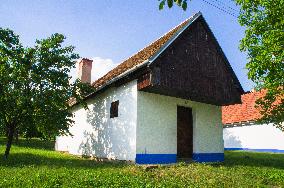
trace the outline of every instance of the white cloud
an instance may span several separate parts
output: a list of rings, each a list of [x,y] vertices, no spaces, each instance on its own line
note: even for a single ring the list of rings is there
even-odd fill
[[[98,79],[103,76],[108,72],[117,66],[111,59],[104,59],[100,57],[95,57],[91,59],[93,60],[92,70],[92,82],[96,81]]]
[[[117,66],[111,59],[106,59],[99,57],[94,57],[93,59],[92,57],[93,62],[92,66],[92,70],[91,75],[92,73],[91,80],[92,82],[96,81],[98,79],[103,76],[109,71],[113,69],[113,68]],[[77,72],[78,64],[76,64],[76,68],[71,70],[70,74],[72,77],[71,82],[75,80],[77,77]]]

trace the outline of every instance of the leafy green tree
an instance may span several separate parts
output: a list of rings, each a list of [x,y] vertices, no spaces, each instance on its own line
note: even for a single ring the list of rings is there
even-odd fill
[[[246,66],[249,71],[248,77],[257,84],[257,89],[259,90],[263,89],[267,92],[265,96],[257,101],[257,105],[261,110],[263,117],[260,121],[262,123],[272,123],[284,131],[284,124],[280,124],[284,121],[284,18],[284,0],[236,0],[236,2],[241,8],[239,19],[240,24],[246,27],[245,36],[241,41],[240,49],[248,53],[248,62]]]
[[[8,158],[14,135],[16,130],[21,133],[26,132],[31,132],[30,130],[35,128],[46,138],[51,138],[58,134],[69,134],[68,129],[72,124],[72,113],[70,113],[70,107],[68,103],[71,97],[75,98],[78,102],[86,106],[83,101],[83,97],[92,90],[90,86],[82,83],[78,80],[69,84],[70,78],[69,74],[71,68],[75,67],[75,61],[79,57],[74,51],[74,46],[64,46],[65,37],[60,34],[54,34],[49,38],[41,40],[37,40],[34,47],[25,47],[20,43],[19,38],[14,32],[8,29],[0,28],[0,128],[3,132],[7,131],[7,143],[4,158]]]
[[[166,5],[170,8],[172,8],[174,4],[178,5],[179,6],[185,11],[187,8],[187,0],[158,0],[160,1],[159,8],[161,10],[163,9],[166,4],[168,4]]]

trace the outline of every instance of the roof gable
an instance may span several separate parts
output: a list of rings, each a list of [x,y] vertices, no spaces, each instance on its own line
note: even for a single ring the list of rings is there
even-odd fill
[[[205,20],[202,16],[200,16],[190,23],[179,32],[170,43],[169,43],[156,55],[151,58],[149,64],[150,74],[146,75],[142,78],[138,80],[138,89],[144,91],[181,98],[204,103],[218,105],[226,105],[240,103],[243,90],[238,80],[227,59]]]

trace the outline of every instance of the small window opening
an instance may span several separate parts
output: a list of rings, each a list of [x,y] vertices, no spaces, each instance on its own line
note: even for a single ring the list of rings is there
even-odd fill
[[[110,112],[110,118],[118,117],[118,111],[119,101],[118,100],[111,103]]]

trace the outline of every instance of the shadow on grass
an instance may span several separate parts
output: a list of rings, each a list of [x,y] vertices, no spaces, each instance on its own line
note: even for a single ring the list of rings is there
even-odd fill
[[[78,158],[74,156],[62,156],[58,155],[58,157],[54,156],[40,155],[29,153],[11,153],[9,156],[8,160],[4,160],[3,158],[0,158],[0,166],[11,167],[15,167],[36,166],[34,167],[41,166],[47,166],[51,168],[62,168],[60,167],[69,168],[84,169],[105,168],[111,168],[122,167],[126,165],[126,163],[124,162],[98,162],[94,160],[83,159],[78,157]]]
[[[28,140],[23,138],[20,138],[18,143],[13,143],[10,154],[8,160],[4,160],[1,152],[0,157],[0,166],[13,167],[37,166],[45,166],[58,168],[62,167],[69,168],[79,168],[83,169],[98,168],[108,168],[121,167],[127,163],[123,162],[98,162],[94,160],[83,159],[78,157],[66,154],[60,154],[56,152],[48,152],[54,150],[54,141],[49,141],[37,139],[32,139]],[[0,145],[6,145],[6,138],[0,136]],[[14,148],[14,146],[21,147],[22,151],[18,153],[17,148]],[[29,152],[29,148],[35,149],[39,149],[38,153],[34,150]],[[47,152],[42,152],[46,150]]]
[[[19,138],[18,144],[17,142],[16,144],[14,139],[12,146],[12,147],[14,146],[21,147],[37,149],[52,150],[54,150],[55,142],[53,141],[42,140],[35,138],[31,139]],[[6,145],[6,138],[4,137],[0,137],[0,145]]]
[[[225,154],[225,162],[223,163],[215,163],[211,165],[219,167],[221,166],[228,167],[240,166],[249,167],[263,167],[279,169],[284,169],[284,154],[268,153],[257,152],[237,151],[226,151]]]

